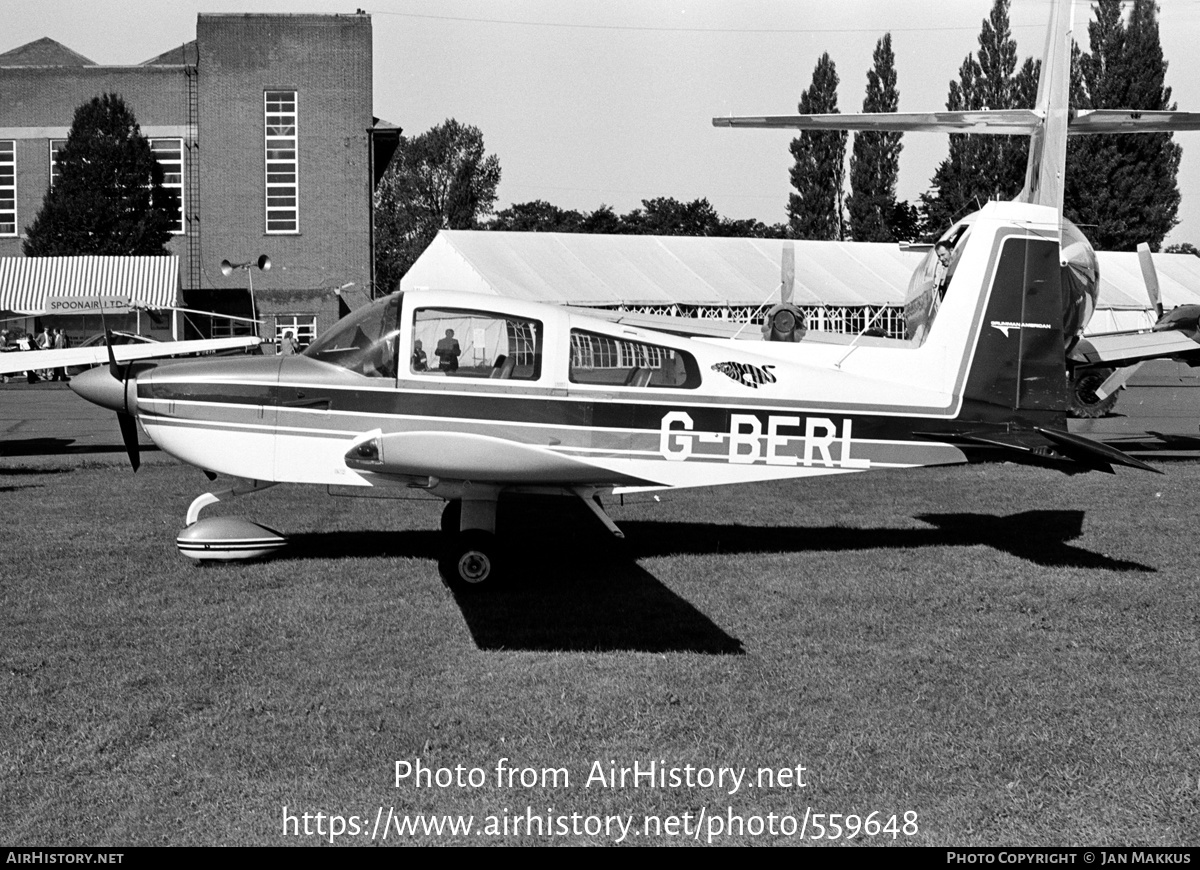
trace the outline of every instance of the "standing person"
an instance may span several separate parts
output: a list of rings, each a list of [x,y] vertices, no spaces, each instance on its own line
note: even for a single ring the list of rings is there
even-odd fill
[[[62,329],[55,329],[53,343],[53,348],[59,350],[69,348],[69,341]],[[65,382],[69,381],[65,367],[59,367],[54,370],[52,380]]]
[[[53,349],[53,339],[51,335],[49,327],[43,327],[42,332],[37,336],[36,343],[36,348],[40,350]],[[50,370],[46,369],[36,371],[35,380],[47,378],[50,376]]]
[[[446,329],[445,337],[439,340],[434,352],[439,361],[438,366],[439,370],[448,373],[458,371],[458,361],[461,351],[459,344],[455,338],[453,329]]]
[[[412,370],[415,372],[421,372],[428,371],[427,355],[423,349],[423,345],[420,339],[414,340],[412,358]]]
[[[18,344],[21,350],[26,350],[31,351],[40,349],[38,341],[32,333],[26,333],[23,338],[18,339]],[[35,383],[40,379],[35,369],[26,370],[27,382],[31,384]]]
[[[280,355],[293,355],[298,353],[299,348],[299,344],[292,331],[285,331],[280,343]]]

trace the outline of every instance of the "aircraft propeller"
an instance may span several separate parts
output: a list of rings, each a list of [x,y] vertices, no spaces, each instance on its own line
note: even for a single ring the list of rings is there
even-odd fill
[[[109,374],[121,385],[121,399],[119,408],[115,408],[124,446],[134,472],[140,467],[140,449],[135,416],[129,411],[128,394],[128,379],[133,363],[127,363],[122,369],[115,360],[112,331],[107,325],[102,303],[100,309],[109,363]]]
[[[795,286],[795,249],[793,241],[785,241],[782,251],[781,262],[780,301],[767,312],[762,327],[764,338],[770,341],[799,342],[807,330],[804,316],[801,310],[791,302]]]
[[[1137,247],[1137,254],[1143,277],[1150,300],[1156,312],[1156,319],[1161,320],[1164,313],[1158,279],[1155,267],[1153,263],[1150,247],[1147,243],[1140,243]]]

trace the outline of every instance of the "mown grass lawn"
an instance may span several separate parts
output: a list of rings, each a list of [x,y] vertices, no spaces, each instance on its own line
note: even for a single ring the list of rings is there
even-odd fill
[[[208,509],[245,515],[294,535],[291,552],[269,563],[198,568],[173,546],[189,501],[209,486],[200,474],[153,453],[135,476],[114,457],[2,460],[0,510],[4,528],[0,612],[0,840],[14,845],[315,844],[317,837],[285,836],[284,812],[360,817],[368,832],[379,813],[473,816],[474,831],[519,815],[518,833],[396,836],[387,843],[613,843],[615,832],[559,834],[610,816],[634,820],[625,843],[801,843],[787,827],[815,814],[916,815],[916,832],[893,841],[919,845],[1190,844],[1200,843],[1200,595],[1197,591],[1200,464],[1170,464],[1165,477],[1136,472],[1072,477],[1008,466],[951,468],[674,494],[611,508],[629,540],[618,547],[580,505],[512,504],[502,514],[518,577],[489,595],[453,595],[437,577],[439,502],[340,498],[319,490],[283,486]],[[611,786],[606,772],[636,763],[681,769],[803,769],[803,784],[753,788],[697,784]],[[482,786],[395,784],[396,762],[484,773]],[[539,772],[536,786],[496,784],[499,760]],[[677,817],[677,836],[646,831],[647,817]],[[550,817],[541,835],[527,830],[527,815]],[[851,842],[892,843],[889,832]],[[364,832],[337,842],[370,843]]]

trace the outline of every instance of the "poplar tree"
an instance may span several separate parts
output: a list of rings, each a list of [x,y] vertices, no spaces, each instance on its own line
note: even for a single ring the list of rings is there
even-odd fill
[[[1168,133],[1080,136],[1071,138],[1068,154],[1065,210],[1069,218],[1086,227],[1089,238],[1097,249],[1133,251],[1143,241],[1156,251],[1176,223],[1180,197],[1177,178],[1182,149]],[[1080,86],[1076,91],[1077,108],[1172,109],[1171,89],[1164,85],[1167,64],[1163,57],[1157,21],[1157,5],[1151,0],[1134,0],[1127,25],[1122,19],[1120,0],[1099,0],[1094,21],[1088,27],[1090,52],[1080,54],[1078,63]]]
[[[106,93],[77,108],[67,139],[57,157],[58,177],[50,188],[22,246],[25,254],[30,257],[95,255],[116,256],[169,254],[166,247],[177,219],[179,204],[177,194],[162,187],[163,172],[134,116],[118,94]]]
[[[1029,140],[1024,136],[950,134],[949,156],[937,169],[932,181],[935,194],[926,193],[921,196],[928,229],[936,235],[950,226],[954,221],[992,199],[1006,200],[1015,197],[1023,187]],[[950,83],[946,108],[952,111],[967,111],[987,109],[1031,108],[1035,99],[1040,65],[1029,58],[1018,70],[1017,48],[1009,23],[1010,0],[995,0],[989,16],[982,22],[978,53],[967,56],[960,67],[959,80]]]
[[[855,133],[850,163],[850,181],[851,193],[847,201],[850,235],[854,240],[888,242],[897,240],[896,229],[893,225],[897,206],[896,194],[902,133],[864,131]],[[873,54],[873,68],[868,71],[863,112],[896,112],[898,108],[897,76],[890,32],[878,41]]]
[[[843,131],[803,131],[791,143],[790,150],[795,162],[790,171],[790,179],[795,192],[790,195],[787,210],[791,229],[796,238],[807,239],[840,240],[845,237],[842,215],[847,132]],[[815,65],[811,87],[803,91],[798,107],[801,114],[837,113],[837,88],[839,81],[834,63],[826,52]]]

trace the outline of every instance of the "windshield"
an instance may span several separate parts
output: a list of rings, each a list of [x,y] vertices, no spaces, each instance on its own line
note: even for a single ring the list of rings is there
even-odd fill
[[[304,352],[304,356],[334,364],[369,377],[395,378],[398,347],[398,320],[402,295],[396,293],[351,313],[314,341]]]

